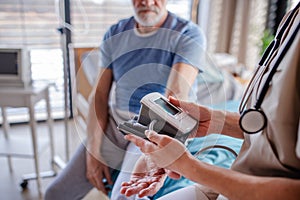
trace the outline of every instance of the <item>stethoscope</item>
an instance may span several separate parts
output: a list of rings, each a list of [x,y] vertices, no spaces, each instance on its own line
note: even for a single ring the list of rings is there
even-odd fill
[[[292,44],[298,32],[300,27],[300,23],[298,23],[297,27],[284,47],[284,48],[276,61],[267,78],[266,79],[265,83],[262,87],[261,91],[255,104],[252,108],[245,109],[247,103],[251,95],[258,80],[268,68],[270,63],[270,59],[274,57],[280,45],[283,36],[290,23],[298,10],[300,3],[298,4],[291,13],[286,21],[274,39],[269,46],[265,51],[259,63],[254,75],[250,81],[249,85],[246,89],[239,108],[239,111],[241,115],[239,121],[240,128],[247,134],[253,134],[257,133],[262,130],[267,126],[267,118],[264,112],[261,108],[262,103],[270,85],[273,77],[276,72],[279,65]],[[259,69],[263,66],[266,68],[263,70]]]

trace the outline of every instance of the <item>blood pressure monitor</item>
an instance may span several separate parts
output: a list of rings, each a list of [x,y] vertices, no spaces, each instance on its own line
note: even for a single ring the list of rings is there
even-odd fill
[[[118,126],[119,130],[125,134],[132,133],[144,138],[146,137],[144,133],[145,130],[152,129],[157,132],[161,134],[165,134],[170,136],[176,138],[181,141],[184,142],[190,134],[196,130],[198,123],[198,121],[193,118],[186,112],[170,103],[167,98],[156,92],[155,93],[151,93],[145,96],[141,100],[141,106],[140,110],[139,115],[128,121],[123,123]],[[153,127],[150,128],[151,122]]]

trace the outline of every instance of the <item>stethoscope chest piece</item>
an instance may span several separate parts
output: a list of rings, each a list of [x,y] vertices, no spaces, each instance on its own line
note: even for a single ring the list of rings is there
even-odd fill
[[[241,115],[239,122],[241,129],[245,132],[249,134],[254,134],[262,130],[266,127],[267,121],[267,120],[266,116],[262,110],[251,108],[253,109],[248,109],[244,111]]]

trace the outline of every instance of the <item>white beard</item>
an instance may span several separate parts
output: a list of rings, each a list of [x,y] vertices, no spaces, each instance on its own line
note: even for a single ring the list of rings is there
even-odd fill
[[[158,24],[161,20],[163,18],[164,12],[160,12],[157,10],[155,10],[156,14],[156,15],[149,14],[141,15],[138,14],[138,11],[135,12],[134,17],[137,22],[141,25],[147,27],[152,27]]]

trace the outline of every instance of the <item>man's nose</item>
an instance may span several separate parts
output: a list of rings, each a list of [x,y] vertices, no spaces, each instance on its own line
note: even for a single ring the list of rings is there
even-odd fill
[[[154,4],[155,2],[155,0],[142,0],[141,4],[142,2],[142,5],[146,6],[150,6]]]

